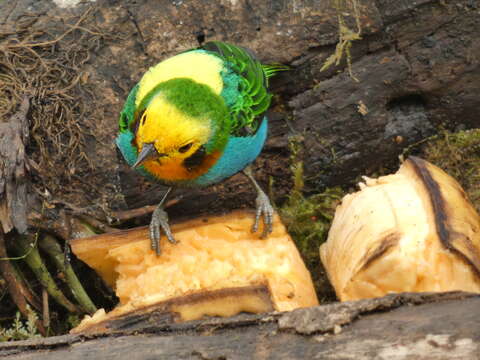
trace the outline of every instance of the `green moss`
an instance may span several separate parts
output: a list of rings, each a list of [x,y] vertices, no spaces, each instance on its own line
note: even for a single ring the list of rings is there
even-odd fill
[[[29,308],[28,320],[22,322],[20,312],[17,311],[14,319],[11,325],[7,328],[0,328],[0,342],[6,341],[25,340],[37,337],[41,337],[36,326],[36,322],[38,318],[34,311]]]
[[[59,322],[56,326],[55,332],[58,334],[66,334],[72,329],[79,325],[83,317],[82,315],[69,313],[63,321]]]
[[[335,300],[335,294],[330,284],[320,260],[319,253],[319,247],[327,239],[328,233],[334,214],[336,206],[344,195],[344,191],[340,187],[329,188],[321,193],[306,197],[303,193],[303,164],[298,158],[298,153],[300,150],[300,143],[298,139],[292,138],[290,142],[292,154],[290,167],[293,175],[294,186],[286,202],[278,209],[281,217],[286,226],[289,233],[294,240],[311,274],[317,294],[321,303]]]
[[[338,28],[339,36],[339,40],[336,46],[335,52],[326,59],[320,71],[324,71],[333,65],[338,66],[345,55],[347,64],[347,67],[350,77],[357,82],[360,81],[353,75],[352,68],[352,59],[350,50],[352,46],[352,42],[356,40],[361,40],[361,32],[362,32],[360,19],[361,15],[359,9],[359,4],[358,0],[334,0],[334,5],[337,11]],[[349,11],[353,9],[353,16],[355,20],[357,29],[355,32],[346,25],[345,16],[350,16]]]
[[[469,196],[470,199],[478,211],[480,211],[480,129],[473,129],[466,131],[462,131],[455,133],[445,131],[425,144],[421,154],[422,157],[441,168],[456,179],[462,186]]]

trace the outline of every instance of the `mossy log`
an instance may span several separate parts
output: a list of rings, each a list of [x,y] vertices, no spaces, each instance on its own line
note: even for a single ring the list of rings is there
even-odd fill
[[[480,317],[471,315],[477,312],[480,305],[480,296],[466,293],[429,293],[390,295],[382,298],[334,304],[296,310],[292,312],[255,315],[242,314],[232,318],[213,318],[183,323],[171,323],[171,319],[150,314],[146,317],[138,316],[113,324],[110,333],[91,335],[71,335],[0,344],[0,357],[7,359],[33,359],[38,360],[73,359],[99,359],[124,358],[126,354],[133,359],[353,359],[476,359],[480,350],[479,333]]]
[[[440,126],[452,129],[478,126],[480,81],[478,72],[480,54],[478,5],[470,0],[448,1],[421,0],[303,1],[263,1],[253,4],[248,1],[105,1],[86,2],[74,1],[19,0],[0,2],[0,23],[2,27],[2,48],[8,50],[1,57],[28,47],[23,56],[34,56],[31,49],[48,58],[26,73],[32,78],[57,58],[72,65],[74,84],[65,84],[60,99],[75,99],[75,104],[87,104],[83,111],[53,115],[70,117],[79,125],[62,134],[61,152],[50,152],[51,172],[42,171],[42,166],[32,170],[52,192],[52,198],[71,208],[99,205],[91,208],[109,211],[137,207],[158,202],[162,195],[161,187],[150,184],[132,171],[119,156],[114,144],[118,115],[129,90],[148,67],[169,56],[213,39],[232,42],[250,48],[265,62],[281,62],[292,68],[272,79],[272,91],[277,94],[270,115],[270,135],[263,153],[257,161],[256,175],[265,185],[270,176],[274,179],[272,192],[277,200],[285,196],[291,186],[289,168],[289,136],[294,133],[303,135],[305,149],[303,153],[308,190],[319,190],[326,185],[341,185],[386,166],[397,167],[397,157],[405,147],[435,133]],[[239,174],[223,184],[206,189],[178,193],[184,198],[170,210],[172,215],[240,207],[253,200],[254,192],[246,178]],[[23,90],[32,96],[33,122],[55,99],[45,98],[52,89],[43,92],[27,82]],[[334,52],[342,30],[343,56],[339,63],[321,72],[322,65]],[[82,160],[79,164],[65,157],[67,149],[75,149]],[[42,139],[36,132],[48,125],[38,118],[32,139]],[[73,136],[76,128],[84,132],[70,147],[64,147]],[[38,144],[32,144],[30,156],[36,160]]]

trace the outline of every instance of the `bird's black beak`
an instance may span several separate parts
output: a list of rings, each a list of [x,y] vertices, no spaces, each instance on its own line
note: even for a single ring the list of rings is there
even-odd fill
[[[166,154],[159,154],[156,149],[153,143],[145,143],[142,148],[141,152],[139,153],[136,161],[132,166],[133,169],[135,169],[142,165],[145,161],[152,158],[166,156]]]

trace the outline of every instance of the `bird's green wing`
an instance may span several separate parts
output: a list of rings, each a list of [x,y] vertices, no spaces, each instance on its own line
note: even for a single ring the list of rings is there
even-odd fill
[[[269,107],[272,95],[268,93],[268,78],[277,72],[282,70],[286,70],[286,67],[279,65],[262,65],[248,49],[218,41],[211,41],[202,46],[203,49],[219,56],[231,69],[238,77],[238,95],[233,103],[229,105],[232,123],[231,130],[231,135],[242,136],[250,135],[256,132],[266,111]]]

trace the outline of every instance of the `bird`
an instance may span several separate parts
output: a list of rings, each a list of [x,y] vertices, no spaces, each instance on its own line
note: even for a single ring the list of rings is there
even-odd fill
[[[258,232],[261,217],[264,223],[261,239],[272,233],[274,209],[268,197],[254,178],[251,165],[259,155],[267,138],[268,120],[265,114],[271,103],[272,95],[268,89],[269,78],[280,71],[288,70],[287,66],[280,64],[262,64],[249,49],[222,41],[210,41],[201,46],[179,53],[160,62],[146,71],[139,82],[131,90],[120,113],[119,128],[116,143],[126,162],[143,176],[169,187],[152,215],[149,230],[151,249],[161,255],[160,240],[162,231],[170,243],[177,243],[169,225],[168,215],[164,207],[167,198],[172,189],[179,187],[190,188],[203,187],[218,183],[241,171],[247,176],[257,192],[255,219],[251,231]]]

